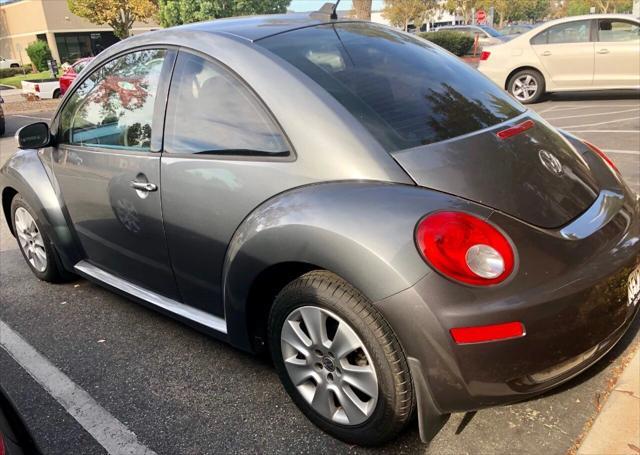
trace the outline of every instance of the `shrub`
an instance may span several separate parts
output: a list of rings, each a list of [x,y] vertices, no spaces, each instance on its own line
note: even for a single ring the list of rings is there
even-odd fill
[[[0,69],[0,78],[4,78],[11,77],[18,74],[28,74],[32,72],[32,68],[30,65],[26,65],[20,68],[10,68]]]
[[[39,40],[34,42],[27,46],[26,51],[31,61],[36,67],[40,71],[44,71],[48,69],[47,61],[52,59],[52,55],[47,43],[43,41]]]
[[[438,45],[458,56],[462,56],[468,54],[472,48],[474,43],[474,38],[459,32],[442,30],[444,31],[421,33],[421,37]]]

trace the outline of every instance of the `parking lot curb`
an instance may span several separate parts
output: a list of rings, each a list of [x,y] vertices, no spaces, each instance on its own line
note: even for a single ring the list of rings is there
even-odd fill
[[[604,454],[613,455],[635,455],[640,454],[640,349],[636,349],[635,353],[625,368],[612,390],[601,411],[577,452],[578,455],[600,455]]]

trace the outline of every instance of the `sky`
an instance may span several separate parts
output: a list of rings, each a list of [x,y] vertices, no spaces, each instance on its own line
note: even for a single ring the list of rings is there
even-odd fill
[[[289,9],[298,12],[314,11],[319,9],[327,1],[321,0],[292,0]],[[340,2],[338,9],[341,10],[350,10],[352,7],[352,2],[349,0],[344,0]],[[372,11],[380,11],[383,6],[383,0],[372,0]],[[0,4],[7,2],[9,0],[0,0]]]

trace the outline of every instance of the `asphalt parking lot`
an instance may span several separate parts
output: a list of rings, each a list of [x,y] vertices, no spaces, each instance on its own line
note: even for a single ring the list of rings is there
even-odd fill
[[[0,221],[0,319],[134,434],[142,445],[159,454],[242,453],[369,453],[480,454],[563,454],[570,450],[596,412],[623,361],[640,342],[638,319],[618,346],[589,371],[543,397],[514,405],[453,415],[429,447],[420,442],[415,424],[390,445],[374,450],[348,446],[327,436],[310,423],[289,400],[268,360],[243,354],[186,326],[82,280],[63,285],[51,285],[38,281],[29,271],[4,221]],[[583,94],[554,97],[531,107],[552,123],[597,144],[609,154],[634,190],[640,192],[640,93],[628,94]],[[106,450],[4,350],[0,349],[0,384],[24,416],[45,454],[102,454]],[[4,163],[16,147],[12,135],[19,126],[51,116],[48,112],[7,116],[7,134],[0,141],[0,163]]]

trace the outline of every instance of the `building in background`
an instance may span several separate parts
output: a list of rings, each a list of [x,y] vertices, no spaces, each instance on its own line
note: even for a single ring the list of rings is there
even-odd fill
[[[54,58],[60,63],[67,62],[71,63],[79,58],[93,56],[118,41],[110,27],[94,24],[85,19],[71,13],[65,0],[18,0],[0,3],[0,56],[15,59],[27,65],[30,61],[26,53],[26,47],[31,43],[37,40],[42,40],[47,42]],[[156,22],[142,23],[136,22],[132,29],[132,35],[159,28]]]

